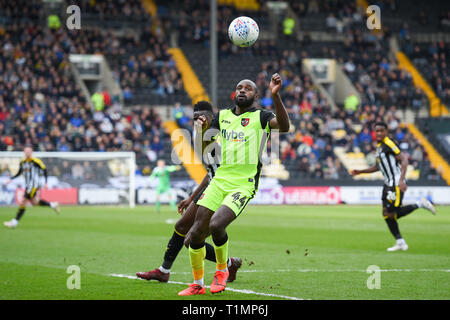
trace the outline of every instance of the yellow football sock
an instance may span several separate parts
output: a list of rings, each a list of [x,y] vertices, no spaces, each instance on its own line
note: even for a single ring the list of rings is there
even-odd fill
[[[206,254],[206,247],[204,246],[196,250],[190,247],[189,248],[189,255],[194,277],[194,279],[196,283],[204,278],[204,261]]]
[[[222,271],[227,269],[228,253],[228,245],[229,241],[227,240],[223,245],[219,246],[214,245],[216,257],[216,269]]]

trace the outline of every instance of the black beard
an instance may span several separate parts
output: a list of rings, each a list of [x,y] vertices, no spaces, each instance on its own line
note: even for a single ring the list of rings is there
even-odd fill
[[[248,108],[253,105],[254,99],[254,97],[250,98],[246,98],[245,100],[237,100],[238,96],[235,96],[235,103],[239,108],[243,108],[244,109]]]

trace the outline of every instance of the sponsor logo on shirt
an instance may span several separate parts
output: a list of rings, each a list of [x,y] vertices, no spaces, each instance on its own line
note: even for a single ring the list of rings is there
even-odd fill
[[[245,136],[244,132],[240,132],[232,130],[231,131],[224,129],[222,129],[221,132],[222,137],[228,141],[239,142],[246,142],[247,140]]]

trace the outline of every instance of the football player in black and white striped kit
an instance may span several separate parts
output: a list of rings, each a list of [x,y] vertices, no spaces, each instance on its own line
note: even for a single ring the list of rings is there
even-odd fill
[[[419,201],[415,204],[402,206],[403,195],[407,188],[405,178],[408,161],[407,157],[401,152],[399,148],[387,135],[387,124],[378,121],[375,125],[375,131],[376,139],[378,143],[376,153],[376,164],[369,168],[362,170],[352,170],[351,174],[355,176],[362,173],[372,173],[377,171],[381,171],[384,177],[384,185],[382,193],[383,215],[390,231],[396,240],[396,244],[392,247],[388,248],[387,251],[407,250],[408,246],[400,233],[397,220],[409,214],[419,208],[423,208],[435,214],[435,209],[432,203],[428,200],[424,198]]]
[[[44,188],[46,187],[47,179],[47,169],[44,163],[39,159],[32,156],[33,149],[27,145],[24,149],[25,158],[20,161],[19,170],[15,176],[11,177],[11,179],[7,181],[6,185],[10,183],[14,179],[23,174],[25,181],[25,194],[19,205],[19,209],[15,218],[9,221],[4,222],[4,226],[11,228],[16,228],[25,211],[27,200],[34,206],[38,205],[41,206],[48,206],[55,210],[58,214],[60,210],[58,202],[48,202],[40,198],[39,191],[41,187],[41,177],[44,176],[45,180]]]
[[[187,199],[185,199],[178,204],[178,212],[182,215],[175,225],[173,234],[168,243],[161,266],[153,270],[146,272],[137,272],[136,275],[142,279],[151,280],[155,280],[166,283],[169,279],[171,267],[177,256],[184,244],[189,246],[189,231],[193,225],[198,207],[196,203],[200,198],[214,176],[220,162],[220,152],[216,153],[215,143],[213,143],[206,137],[202,136],[203,145],[199,146],[207,159],[202,159],[207,170],[207,174],[202,181]],[[200,101],[194,105],[194,113],[193,117],[194,123],[194,135],[198,134],[202,134],[209,128],[214,116],[212,106],[208,101]],[[236,274],[242,263],[240,258],[232,257],[228,259],[228,265],[229,275],[228,282],[235,281]],[[216,259],[214,247],[210,244],[206,243],[206,259],[216,264]],[[205,121],[205,127],[198,126],[196,120],[201,116]],[[194,144],[196,140],[194,136]]]

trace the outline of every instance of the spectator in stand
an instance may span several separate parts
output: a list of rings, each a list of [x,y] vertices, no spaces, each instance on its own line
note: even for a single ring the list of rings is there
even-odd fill
[[[104,97],[102,93],[103,92],[97,91],[92,95],[91,99],[94,105],[94,107],[97,112],[101,112],[103,111],[105,106]]]
[[[89,161],[84,161],[83,166],[83,180],[89,181],[94,180],[95,174],[94,176],[94,172],[91,166]]]
[[[155,136],[151,144],[151,150],[156,153],[157,156],[159,157],[164,149],[164,145],[163,144],[160,140],[159,136]]]
[[[306,157],[302,157],[298,167],[298,171],[304,175],[306,175],[309,171],[309,165],[308,158]]]
[[[345,107],[345,110],[348,112],[346,113],[352,114],[356,111],[359,104],[359,101],[357,96],[353,94],[351,95],[350,95],[346,98],[344,103]]]
[[[67,141],[65,136],[61,136],[63,137],[60,137],[59,142],[57,144],[57,150],[60,151],[64,152],[71,151],[71,149]]]
[[[76,162],[72,167],[72,179],[77,180],[82,180],[84,177],[84,172],[83,168],[80,163]]]
[[[111,106],[112,102],[111,97],[107,91],[105,90],[103,90],[102,94],[103,96],[104,106],[107,108]]]
[[[323,170],[324,172],[324,178],[327,179],[338,179],[339,177],[339,175],[336,167],[331,156],[329,156],[326,158],[326,162]]]
[[[372,137],[370,132],[368,128],[369,127],[364,127],[360,134],[359,135],[358,140],[360,145],[362,146],[368,144],[370,144],[372,140]]]
[[[281,150],[282,154],[281,156],[282,160],[293,160],[297,157],[296,156],[294,149],[293,149],[291,144],[286,141],[283,141],[281,146]]]
[[[311,104],[305,96],[300,105],[300,112],[303,116],[306,112],[307,113],[311,114],[312,112],[312,108]]]
[[[319,180],[324,178],[324,172],[320,163],[316,163],[316,165],[314,167],[313,171],[311,171],[311,178],[315,179],[319,179]]]
[[[273,104],[273,100],[270,91],[266,91],[265,95],[264,96],[261,100],[261,105],[263,108],[267,108],[272,106]]]
[[[399,126],[395,132],[395,138],[399,143],[402,142],[405,137],[405,133],[403,131]]]
[[[68,161],[66,160],[65,159],[62,163],[61,175],[62,179],[66,180],[71,179],[72,173],[71,167]]]
[[[70,120],[71,125],[77,128],[81,127],[83,124],[83,120],[81,118],[79,113],[74,113],[71,119]]]

